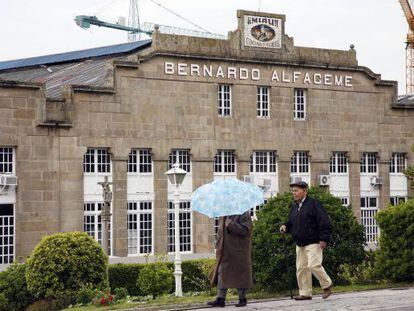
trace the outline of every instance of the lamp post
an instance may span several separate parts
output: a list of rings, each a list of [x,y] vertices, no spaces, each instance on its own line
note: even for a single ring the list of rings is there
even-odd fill
[[[104,251],[105,254],[109,255],[108,252],[108,239],[109,223],[111,215],[110,211],[110,207],[112,199],[112,192],[110,188],[111,183],[113,182],[108,182],[108,176],[104,176],[104,182],[99,182],[97,183],[103,187],[103,199],[104,203],[102,209],[101,215],[102,227],[102,247]]]
[[[175,255],[174,262],[175,270],[174,268],[175,284],[175,296],[182,297],[182,281],[181,258],[180,252],[179,229],[179,187],[182,183],[187,173],[185,170],[181,169],[179,164],[177,161],[172,167],[172,168],[165,173],[170,181],[175,187],[174,194],[174,209],[175,237]]]

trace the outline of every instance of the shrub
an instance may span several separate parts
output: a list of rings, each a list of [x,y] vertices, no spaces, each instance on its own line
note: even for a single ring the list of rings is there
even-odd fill
[[[395,207],[389,207],[378,212],[377,221],[381,231],[380,238],[380,248],[377,259],[376,268],[379,274],[385,278],[397,282],[410,281],[414,281],[414,200],[410,200]]]
[[[66,299],[62,297],[58,299],[43,299],[35,302],[29,306],[26,310],[27,311],[58,311],[64,309],[70,302]]]
[[[93,288],[90,284],[86,285],[82,285],[82,287],[80,288],[76,294],[76,303],[79,304],[83,305],[87,305],[91,303],[95,295],[95,292]]]
[[[207,291],[211,290],[208,278],[208,275],[215,263],[215,259],[202,259],[198,260],[191,260],[182,262],[183,278],[183,291],[188,292]],[[109,280],[110,288],[115,290],[117,288],[123,287],[127,289],[128,293],[132,296],[142,296],[144,294],[137,284],[137,279],[142,269],[147,266],[154,267],[158,264],[156,263],[150,263],[146,264],[115,264],[109,266]],[[172,262],[164,263],[172,270],[174,269],[174,265]],[[174,280],[171,280],[171,286],[174,286]]]
[[[182,263],[183,277],[183,292],[207,292],[211,291],[211,287],[209,277],[209,273],[213,268],[215,264],[215,259],[205,259],[201,260],[196,260],[186,261]]]
[[[68,297],[73,299],[79,289],[83,286],[90,284],[96,288],[105,288],[107,285],[107,258],[99,244],[85,233],[75,232],[69,233],[60,233],[48,236],[42,239],[36,247],[27,262],[26,279],[29,291],[37,298],[51,298]]]
[[[343,283],[360,285],[373,284],[379,283],[381,281],[381,277],[376,273],[375,266],[375,262],[376,253],[371,250],[366,252],[365,258],[361,264],[357,265],[344,264],[341,268],[341,272],[340,276],[343,282]]]
[[[9,302],[4,293],[0,293],[0,311],[6,311],[10,310],[9,307]]]
[[[125,299],[129,294],[126,288],[122,287],[118,288],[117,287],[114,291],[115,299],[118,300]]]
[[[279,232],[280,225],[286,222],[289,210],[293,200],[291,193],[286,193],[270,200],[258,214],[258,220],[254,223],[253,234],[253,271],[256,284],[259,288],[269,290],[287,290],[289,279],[296,283],[295,268],[295,248],[294,243],[290,235],[286,236],[286,246],[283,238]],[[332,221],[333,229],[331,244],[324,252],[324,266],[334,283],[338,284],[340,280],[340,268],[343,264],[356,265],[363,261],[365,240],[363,227],[358,222],[354,216],[351,208],[343,206],[340,200],[334,197],[322,188],[310,188],[309,196],[321,201]]]
[[[166,263],[160,262],[154,265],[147,265],[143,267],[140,271],[139,276],[137,280],[137,285],[141,291],[145,295],[152,295],[154,298],[160,295],[165,294],[171,293],[173,288],[173,282],[174,280],[173,275],[173,271]]]
[[[34,301],[33,297],[28,290],[25,276],[26,268],[26,264],[20,264],[15,262],[4,271],[0,273],[0,291],[8,301],[8,310],[24,310],[28,305]]]

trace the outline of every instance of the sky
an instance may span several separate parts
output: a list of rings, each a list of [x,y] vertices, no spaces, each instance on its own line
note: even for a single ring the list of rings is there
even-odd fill
[[[359,65],[368,67],[376,73],[381,74],[383,79],[399,81],[399,94],[405,94],[405,40],[408,27],[398,0],[197,0],[156,0],[156,1],[208,31],[225,35],[229,31],[237,28],[236,10],[242,9],[282,14],[286,15],[286,34],[295,38],[295,46],[302,46],[348,50],[351,43],[355,45]],[[73,20],[75,16],[80,14],[93,15],[111,20],[117,20],[120,15],[128,18],[129,0],[39,0],[35,1],[25,0],[0,0],[0,61],[44,55],[127,42],[126,32],[91,26],[87,31],[78,27]],[[149,22],[198,30],[195,26],[175,16],[149,0],[139,0],[140,22]]]

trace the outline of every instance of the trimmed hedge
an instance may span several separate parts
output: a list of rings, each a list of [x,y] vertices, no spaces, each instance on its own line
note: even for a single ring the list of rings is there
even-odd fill
[[[198,292],[211,290],[208,280],[208,274],[215,264],[215,259],[202,259],[200,260],[191,260],[182,262],[183,280],[183,292]],[[119,264],[109,265],[109,283],[111,290],[115,290],[117,288],[126,288],[131,296],[142,296],[143,294],[136,284],[141,269],[146,266],[154,266],[161,264],[166,264],[164,263],[150,263],[146,264]],[[168,261],[167,265],[169,269],[174,269],[174,263]],[[174,282],[172,287],[174,290]]]
[[[377,258],[376,269],[381,276],[389,280],[399,282],[409,282],[414,281],[414,200],[410,200],[395,207],[389,207],[378,212],[377,217],[378,224],[381,231],[380,238],[380,247]]]
[[[78,290],[83,286],[89,285],[95,288],[105,288],[107,285],[107,257],[98,243],[85,233],[77,232],[69,232],[65,233],[59,233],[44,237],[36,247],[26,263],[26,280],[29,291],[37,298],[56,299],[56,298],[67,297],[74,299]]]

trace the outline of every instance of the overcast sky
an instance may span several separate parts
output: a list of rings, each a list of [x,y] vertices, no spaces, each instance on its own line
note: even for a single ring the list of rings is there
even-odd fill
[[[352,42],[356,47],[358,60],[360,65],[368,67],[387,80],[398,80],[400,94],[405,93],[405,41],[407,26],[403,13],[397,0],[197,0],[155,0],[211,32],[223,34],[236,28],[236,9],[258,10],[260,5],[261,11],[287,15],[286,33],[295,38],[295,45],[347,50]],[[128,17],[129,0],[39,0],[35,1],[23,0],[0,0],[0,61],[43,55],[127,42],[127,36],[125,32],[95,27],[85,30],[78,27],[73,20],[76,15],[81,14],[95,15],[115,20],[120,16]],[[141,21],[194,29],[195,27],[164,10],[149,0],[139,0],[140,17]]]

